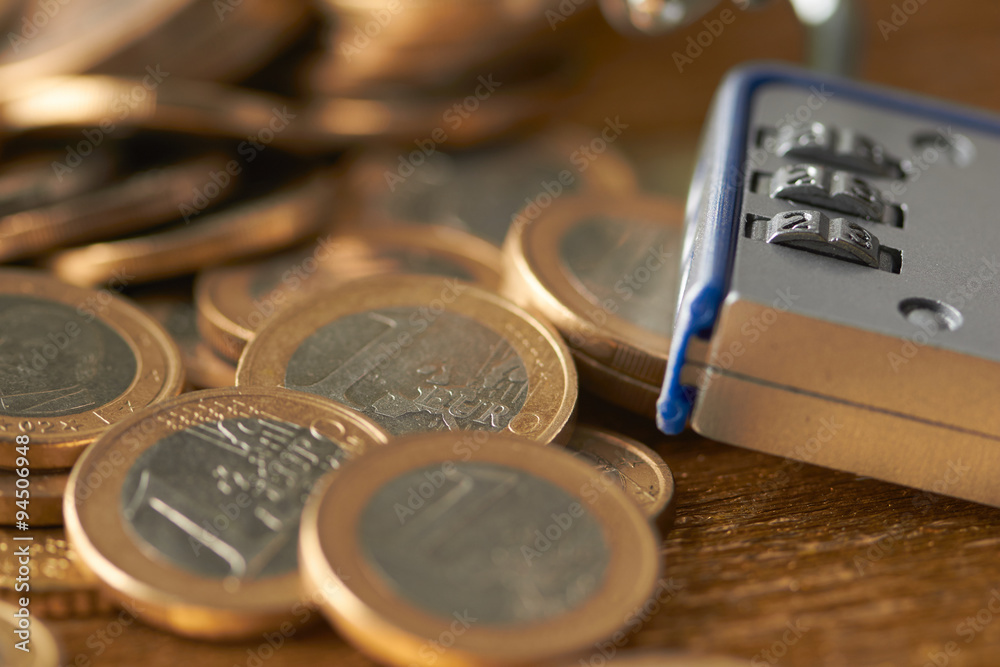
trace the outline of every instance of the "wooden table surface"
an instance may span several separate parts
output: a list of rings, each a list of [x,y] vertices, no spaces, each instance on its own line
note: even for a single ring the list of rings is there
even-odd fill
[[[692,434],[672,439],[656,432],[650,423],[586,397],[584,415],[657,448],[675,472],[678,500],[676,524],[663,541],[664,577],[677,590],[630,640],[632,647],[690,648],[730,655],[753,665],[816,666],[1000,666],[1000,510],[714,443]],[[682,194],[694,142],[712,92],[726,68],[749,58],[799,59],[803,42],[787,4],[778,0],[759,12],[737,12],[737,18],[694,63],[679,74],[671,57],[703,28],[699,25],[662,39],[627,42],[596,26],[591,37],[599,66],[587,87],[566,106],[566,118],[598,127],[604,118],[618,116],[631,125],[622,143],[645,168],[643,181],[651,188]],[[863,78],[1000,111],[1000,4],[990,0],[873,0],[861,3],[865,28]],[[217,645],[180,639],[137,623],[123,627],[112,617],[53,622],[71,664],[164,666],[183,665],[372,665],[322,624],[300,628],[275,652],[264,638],[240,644]],[[894,4],[916,10],[899,29],[884,38],[877,21],[891,21]]]

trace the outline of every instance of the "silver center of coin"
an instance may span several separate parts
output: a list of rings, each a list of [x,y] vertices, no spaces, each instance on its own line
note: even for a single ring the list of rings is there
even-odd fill
[[[152,555],[190,572],[213,578],[255,579],[295,572],[297,565],[297,542],[301,512],[311,488],[324,473],[338,468],[347,455],[339,445],[312,429],[280,421],[250,418],[236,418],[198,424],[163,438],[140,455],[127,474],[123,484],[120,509],[126,525],[130,527],[139,546]]]
[[[524,405],[528,391],[528,374],[522,359],[503,336],[467,317],[449,312],[434,312],[425,307],[401,307],[373,310],[346,316],[325,325],[303,341],[287,364],[284,386],[330,398],[370,417],[394,435],[440,430],[503,430]]]
[[[364,555],[398,593],[416,606],[446,618],[460,618],[472,624],[498,625],[537,622],[571,611],[587,601],[602,585],[610,562],[610,549],[600,525],[583,502],[546,480],[515,468],[491,463],[459,462],[411,470],[381,487],[361,513],[358,530]]]
[[[91,314],[63,304],[28,296],[0,295],[0,415],[15,417],[57,417],[95,409],[112,401],[127,390],[137,375],[137,359],[127,342],[116,332]]]
[[[562,239],[559,250],[562,269],[576,289],[593,304],[634,324],[667,337],[671,335],[677,287],[677,236],[659,226],[603,217],[592,217],[574,226]]]
[[[582,179],[578,168],[571,163],[568,155],[559,155],[553,150],[531,144],[482,149],[450,154],[437,153],[416,169],[416,173],[395,189],[393,196],[388,199],[390,213],[398,219],[447,225],[463,229],[501,246],[514,216],[528,205],[551,202],[552,197],[579,190]]]

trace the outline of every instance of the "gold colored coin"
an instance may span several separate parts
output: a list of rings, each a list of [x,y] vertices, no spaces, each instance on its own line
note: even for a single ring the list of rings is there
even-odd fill
[[[183,370],[175,343],[156,321],[136,307],[107,290],[97,291],[71,286],[39,271],[0,269],[0,467],[20,469],[17,437],[30,441],[27,457],[31,470],[63,469],[72,466],[82,450],[110,425],[146,407],[176,395],[184,384]]]
[[[0,663],[6,667],[59,667],[62,663],[61,650],[55,636],[49,628],[39,620],[33,618],[27,621],[19,615],[24,608],[0,601],[0,633],[4,638],[0,645]],[[22,636],[19,632],[27,633]]]
[[[304,103],[274,95],[211,82],[166,78],[155,88],[155,94],[144,95],[141,103],[128,108],[129,112],[115,127],[182,132],[200,136],[233,138],[242,141],[262,135],[270,141],[269,146],[306,154],[324,154],[367,139],[392,139],[409,143],[414,137],[454,146],[467,146],[480,143],[548,115],[558,97],[554,90],[565,73],[556,69],[525,81],[484,84],[476,81],[459,90],[421,97],[395,95],[317,98]],[[93,127],[120,115],[119,102],[145,90],[142,79],[85,75],[26,80],[9,99],[0,99],[0,128],[16,133],[39,128]],[[489,86],[497,92],[484,102],[474,95],[478,88],[482,96]]]
[[[23,588],[23,576],[19,573],[20,557],[16,552],[26,547],[29,555],[30,603],[32,615],[41,618],[85,618],[110,611],[114,605],[112,601],[100,593],[98,580],[85,566],[67,540],[62,528],[33,529],[28,532],[0,529],[0,594],[0,598],[14,604],[26,593],[18,590],[19,585]],[[30,537],[30,542],[19,538]]]
[[[115,151],[99,146],[88,155],[85,167],[61,170],[56,174],[54,165],[66,159],[66,153],[50,152],[39,152],[6,159],[0,167],[0,215],[5,216],[25,210],[47,206],[105,184],[113,172],[117,162]]]
[[[334,18],[325,58],[316,63],[308,78],[311,90],[328,94],[406,87],[419,94],[421,88],[447,85],[489,60],[495,64],[496,56],[517,52],[518,60],[527,60],[524,53],[536,45],[526,37],[546,25],[543,10],[556,7],[552,0],[531,0],[515,2],[416,2],[394,12],[383,3],[332,0],[322,4]],[[366,40],[362,49],[357,47],[374,18],[383,15],[376,38]],[[550,33],[537,42],[552,42]]]
[[[463,151],[437,152],[425,156],[412,144],[405,147],[368,149],[353,160],[347,176],[348,216],[368,224],[397,225],[401,223],[442,224],[462,229],[500,246],[517,214],[533,216],[556,197],[593,192],[627,195],[637,191],[636,175],[625,157],[598,135],[575,126],[558,126],[523,141]],[[603,143],[604,151],[598,160],[588,160],[595,135]]]
[[[309,246],[259,262],[216,268],[200,274],[196,286],[199,330],[218,352],[235,361],[256,330],[284,306],[320,290],[332,288],[358,278],[382,274],[405,273],[450,276],[491,289],[499,287],[500,254],[494,247],[471,235],[445,227],[428,227],[421,229],[374,229],[324,237]]]
[[[536,308],[553,322],[572,347],[599,364],[653,386],[661,383],[665,372],[679,277],[677,260],[680,250],[683,207],[676,201],[665,198],[633,197],[625,199],[584,195],[557,199],[534,220],[522,220],[513,225],[504,245],[504,280],[501,292],[517,302]]]
[[[217,355],[202,338],[198,331],[194,306],[190,299],[179,296],[158,295],[149,297],[141,297],[137,299],[141,306],[162,324],[178,345],[187,380],[190,385],[197,389],[230,387],[235,385],[236,364]]]
[[[598,363],[580,352],[573,350],[573,358],[577,368],[582,387],[602,399],[631,411],[636,414],[654,418],[656,413],[656,405],[660,392],[660,387],[636,379]]]
[[[463,665],[534,664],[579,653],[618,630],[631,611],[644,603],[654,588],[660,566],[655,531],[633,502],[584,462],[563,450],[504,434],[436,434],[413,435],[354,460],[314,494],[304,513],[299,547],[304,581],[325,615],[344,637],[375,659],[391,665]]]
[[[129,275],[132,282],[142,282],[192,273],[208,265],[221,263],[288,246],[314,233],[322,226],[332,196],[328,171],[320,171],[273,193],[195,218],[191,222],[145,236],[113,241],[67,250],[54,254],[47,264],[58,277],[80,286],[100,284],[119,274]],[[205,171],[203,183],[211,183]]]
[[[0,218],[0,260],[21,259],[54,248],[148,228],[176,218],[180,207],[191,200],[193,190],[204,185],[207,175],[225,167],[226,157],[216,154],[134,174],[123,181],[34,209],[19,211]],[[235,188],[221,188],[219,202]]]
[[[314,483],[325,473],[339,469],[347,459],[387,442],[388,436],[372,422],[350,410],[319,397],[279,389],[234,387],[188,393],[142,412],[112,427],[82,456],[71,476],[64,508],[67,534],[83,561],[120,601],[133,603],[147,622],[187,636],[216,639],[251,637],[302,614],[296,547],[302,506]]]
[[[30,475],[18,486],[19,475],[13,471],[0,469],[0,525],[15,525],[18,511],[22,511],[22,507],[18,505],[18,501],[28,500],[26,511],[29,517],[28,523],[32,526],[61,526],[63,522],[62,515],[62,500],[68,480],[69,471],[56,471],[44,473],[31,471]]]
[[[373,419],[395,436],[435,430],[507,432],[545,443],[567,440],[575,412],[578,378],[567,346],[552,327],[495,294],[450,278],[398,275],[357,281],[302,301],[260,329],[243,353],[237,372],[237,385],[283,387],[331,398]]]
[[[565,448],[595,467],[613,484],[620,487],[649,519],[663,518],[661,526],[672,523],[675,509],[675,490],[673,476],[669,467],[657,453],[641,443],[613,432],[591,426],[577,426]]]
[[[264,0],[243,0],[237,3],[207,3],[196,0],[182,0],[166,3],[155,0],[143,0],[121,3],[104,0],[82,0],[50,7],[25,2],[25,21],[35,31],[29,35],[24,29],[10,33],[11,47],[0,58],[0,90],[6,95],[16,92],[20,85],[45,76],[93,71],[143,75],[148,97],[159,83],[172,77],[198,76],[210,79],[237,79],[249,74],[284,42],[290,29],[303,19],[305,4],[297,1],[275,3]],[[136,105],[146,98],[136,96],[117,100],[120,105],[133,100]]]

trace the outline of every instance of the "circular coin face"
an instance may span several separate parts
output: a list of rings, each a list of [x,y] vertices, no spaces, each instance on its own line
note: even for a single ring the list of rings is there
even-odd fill
[[[601,472],[609,482],[619,487],[642,511],[649,518],[656,518],[663,514],[672,517],[674,510],[674,482],[671,470],[658,454],[641,443],[606,430],[590,426],[577,426],[566,448]]]
[[[443,656],[432,647],[447,645],[447,662],[452,665],[530,664],[579,652],[616,631],[631,610],[643,604],[655,584],[659,567],[656,533],[632,501],[580,460],[559,448],[542,447],[518,437],[481,434],[424,434],[394,441],[392,447],[360,457],[313,497],[304,514],[299,554],[307,589],[319,599],[322,610],[342,634],[376,659],[398,665],[433,665]]]
[[[150,622],[189,636],[220,638],[250,636],[292,618],[299,599],[296,547],[301,509],[314,483],[325,473],[339,469],[346,460],[372,446],[386,443],[388,435],[362,416],[318,397],[278,389],[230,388],[189,393],[145,411],[113,427],[86,452],[72,473],[64,507],[67,533],[84,562],[120,599],[134,604],[139,614]]]
[[[203,334],[221,354],[236,360],[256,330],[282,307],[309,294],[367,276],[400,273],[448,276],[494,289],[499,285],[500,257],[496,248],[472,235],[451,228],[430,226],[426,228],[372,229],[321,238],[309,246],[259,262],[211,269],[200,276],[196,288],[199,327]]]
[[[26,479],[11,470],[0,470],[0,525],[14,526],[18,519],[16,514],[23,509],[17,502],[24,499],[24,489],[28,489],[28,523],[32,526],[62,526],[62,501],[70,471],[55,471],[48,473],[33,472]],[[18,497],[18,490],[21,490],[21,497]]]
[[[524,142],[451,153],[436,152],[428,158],[418,151],[412,158],[410,152],[385,149],[360,156],[349,172],[350,192],[356,197],[354,214],[363,220],[393,224],[401,222],[442,224],[460,228],[498,245],[502,244],[512,221],[520,217],[534,217],[555,199],[572,193],[597,192],[626,195],[636,190],[636,177],[626,158],[605,143],[600,159],[589,161],[585,156],[594,154],[590,147],[596,136],[581,128],[563,127]]]
[[[61,649],[52,631],[39,620],[33,618],[29,620],[17,615],[24,608],[0,601],[0,631],[5,639],[0,644],[0,663],[6,667],[58,667],[61,663]],[[26,630],[31,633],[23,638],[16,632]],[[18,648],[20,641],[24,641],[23,650]]]
[[[396,436],[433,430],[507,432],[545,443],[567,438],[577,399],[577,375],[567,347],[551,327],[497,295],[453,279],[400,275],[355,282],[303,301],[262,328],[246,348],[237,371],[238,386],[278,386],[324,396],[364,414]]]
[[[36,271],[0,270],[0,467],[14,468],[19,456],[27,459],[33,469],[70,468],[84,448],[111,424],[179,393],[184,381],[179,352],[167,333],[148,315],[107,290],[96,291],[74,287]],[[26,436],[31,446],[27,458],[17,451],[17,436]]]
[[[574,349],[578,349],[599,364],[651,384],[661,384],[665,371],[678,287],[683,206],[671,199],[635,197],[624,199],[590,196],[560,198],[534,220],[513,226],[504,246],[504,281],[501,292],[518,302],[535,307],[552,321]]]

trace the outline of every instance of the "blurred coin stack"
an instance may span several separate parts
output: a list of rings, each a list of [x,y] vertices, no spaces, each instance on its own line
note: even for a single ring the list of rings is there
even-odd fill
[[[529,0],[136,1],[27,2],[3,15],[9,46],[0,56],[0,519],[0,598],[18,605],[14,538],[34,536],[35,615],[56,619],[105,613],[115,600],[159,628],[202,639],[238,639],[273,630],[308,610],[319,610],[358,650],[389,665],[435,664],[440,656],[426,648],[447,630],[455,634],[447,664],[574,664],[654,594],[661,566],[657,531],[671,526],[675,496],[671,471],[655,451],[577,415],[580,386],[645,418],[651,411],[669,340],[682,210],[675,200],[641,192],[632,165],[615,144],[624,128],[613,119],[591,128],[559,123],[558,107],[577,91],[588,58],[576,24],[595,16],[588,3]]]

